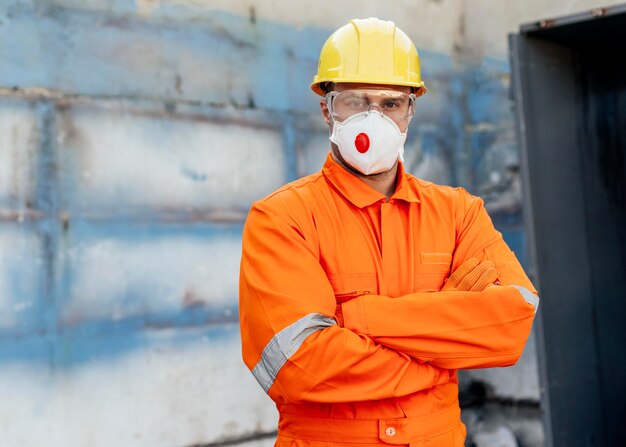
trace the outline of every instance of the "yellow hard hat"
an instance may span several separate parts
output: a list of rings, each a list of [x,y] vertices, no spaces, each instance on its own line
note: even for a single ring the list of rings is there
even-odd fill
[[[392,22],[380,20],[376,18],[355,19],[337,30],[329,37],[321,50],[317,73],[310,88],[319,95],[325,96],[324,83],[338,83],[342,82],[376,84],[408,86],[413,87],[415,95],[420,96],[426,92],[426,88],[421,79],[418,52],[409,37]]]

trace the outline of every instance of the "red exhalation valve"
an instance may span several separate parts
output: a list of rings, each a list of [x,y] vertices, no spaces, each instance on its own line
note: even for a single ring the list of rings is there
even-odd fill
[[[368,135],[365,133],[360,133],[356,136],[355,141],[355,146],[358,152],[363,153],[367,152],[369,149],[370,145],[370,141]]]

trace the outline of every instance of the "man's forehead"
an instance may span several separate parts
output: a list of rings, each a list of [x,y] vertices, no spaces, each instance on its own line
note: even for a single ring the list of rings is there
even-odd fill
[[[346,90],[351,90],[355,89],[362,90],[387,90],[400,92],[411,93],[411,88],[407,86],[402,86],[379,84],[353,83],[337,83],[331,85],[331,89],[338,92]]]

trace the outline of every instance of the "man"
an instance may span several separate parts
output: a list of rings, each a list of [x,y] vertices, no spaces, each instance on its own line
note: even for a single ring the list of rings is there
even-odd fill
[[[420,77],[418,53],[409,38],[391,22],[370,19],[354,20],[334,33],[323,47],[312,90],[321,96],[321,113],[330,130],[331,149],[322,171],[289,184],[253,205],[244,229],[240,284],[240,314],[244,361],[263,388],[276,403],[280,414],[277,445],[377,445],[463,446],[465,437],[458,401],[457,369],[514,365],[521,354],[539,302],[533,286],[485,212],[482,201],[459,188],[436,186],[405,173],[401,159],[407,130],[418,98],[427,91]]]

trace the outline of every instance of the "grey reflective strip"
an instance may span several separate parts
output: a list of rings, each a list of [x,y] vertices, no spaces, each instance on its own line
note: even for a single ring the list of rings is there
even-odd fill
[[[517,289],[522,295],[526,302],[534,306],[535,310],[536,313],[538,308],[539,302],[539,297],[534,294],[527,289],[523,287],[514,285],[510,286],[513,287]]]
[[[273,337],[264,349],[261,358],[252,371],[253,375],[267,393],[274,382],[278,373],[287,360],[297,351],[306,338],[314,332],[336,324],[334,319],[318,313],[312,313],[298,320],[282,330]]]

